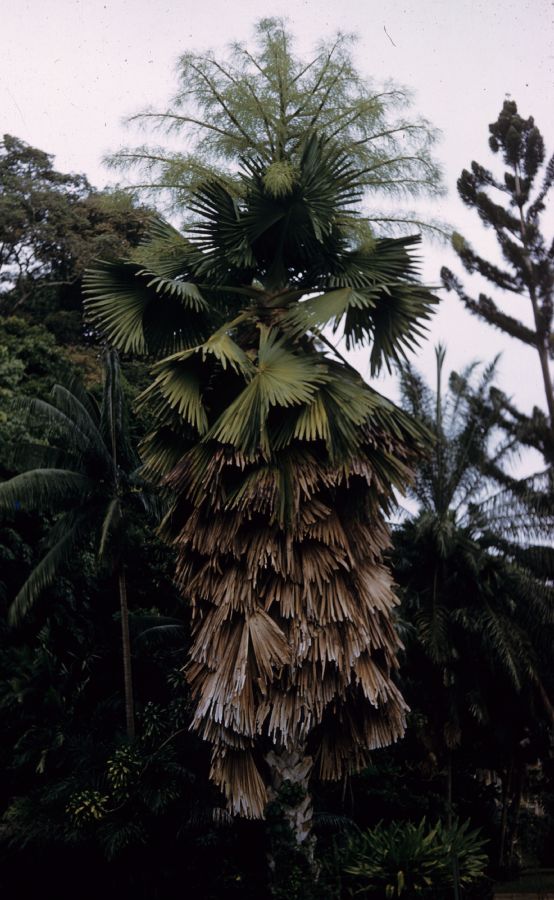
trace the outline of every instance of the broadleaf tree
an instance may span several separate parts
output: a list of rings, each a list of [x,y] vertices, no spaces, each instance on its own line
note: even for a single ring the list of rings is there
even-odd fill
[[[87,265],[98,256],[113,258],[126,253],[139,242],[151,213],[146,208],[138,206],[133,195],[116,189],[101,191],[95,190],[84,176],[59,172],[55,167],[52,156],[13,136],[5,135],[0,142],[0,313],[21,315],[46,325],[62,343],[80,343],[83,339],[81,316],[81,279]]]
[[[347,346],[370,346],[373,371],[394,363],[418,340],[436,300],[419,282],[413,249],[420,237],[377,237],[360,206],[368,187],[366,150],[371,153],[371,137],[332,127],[336,83],[362,90],[350,67],[346,82],[329,52],[311,64],[312,79],[332,65],[334,79],[328,89],[306,89],[294,99],[310,109],[293,116],[294,135],[277,115],[281,86],[311,70],[291,55],[289,39],[280,22],[260,23],[258,55],[247,56],[267,88],[232,127],[223,129],[230,89],[207,109],[204,75],[190,82],[193,95],[215,126],[200,148],[218,162],[228,158],[227,170],[204,167],[199,178],[183,182],[180,198],[188,223],[183,234],[161,220],[130,261],[99,264],[87,274],[86,306],[89,323],[122,350],[157,356],[151,386],[142,394],[156,425],[141,447],[146,471],[167,487],[170,505],[162,530],[177,548],[177,584],[193,611],[193,634],[186,674],[195,704],[194,727],[212,744],[212,777],[223,790],[234,813],[260,818],[269,800],[281,799],[297,843],[309,849],[311,823],[310,776],[335,779],[363,765],[371,748],[385,745],[403,735],[406,707],[393,678],[399,641],[394,625],[395,594],[383,556],[390,540],[385,515],[393,501],[393,489],[404,487],[422,434],[412,420],[368,385],[338,352],[331,335],[344,336]],[[315,115],[313,94],[319,96],[320,114]],[[189,65],[203,71],[202,59]],[[245,47],[233,52],[247,59]]]

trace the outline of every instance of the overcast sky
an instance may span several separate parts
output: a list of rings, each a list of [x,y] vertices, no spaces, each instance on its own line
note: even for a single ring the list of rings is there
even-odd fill
[[[314,43],[341,30],[358,35],[355,56],[360,70],[378,84],[389,77],[413,90],[415,110],[428,118],[444,135],[436,153],[444,169],[448,196],[434,205],[433,214],[450,222],[479,248],[495,248],[494,240],[481,229],[477,215],[464,208],[454,187],[461,170],[473,160],[495,165],[487,148],[488,124],[495,120],[506,96],[516,99],[521,115],[533,115],[553,153],[554,7],[552,0],[335,0],[233,0],[104,0],[1,0],[2,53],[0,57],[0,132],[12,134],[55,156],[57,169],[84,173],[100,188],[116,177],[102,166],[103,155],[137,139],[123,124],[123,118],[151,105],[162,109],[176,88],[175,63],[182,51],[224,47],[229,41],[249,39],[254,21],[265,15],[286,15],[300,54],[308,54]],[[454,297],[447,295],[432,326],[431,336],[416,362],[430,377],[433,370],[433,344],[440,339],[447,343],[449,367],[459,367],[476,358],[487,360],[502,350],[499,384],[525,409],[544,404],[538,359],[533,351],[503,337],[468,314]],[[437,284],[441,264],[462,271],[447,247],[425,245],[425,279]],[[510,312],[529,320],[524,299],[510,298]]]

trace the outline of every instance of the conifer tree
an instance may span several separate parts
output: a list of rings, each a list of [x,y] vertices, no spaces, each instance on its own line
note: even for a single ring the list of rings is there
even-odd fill
[[[506,422],[546,456],[547,462],[551,461],[554,448],[554,390],[550,364],[554,349],[554,336],[552,332],[554,270],[554,242],[549,245],[541,228],[541,216],[545,209],[547,196],[554,182],[554,155],[545,164],[545,147],[543,138],[532,117],[526,119],[519,115],[515,101],[506,100],[496,122],[490,124],[489,147],[494,154],[500,154],[507,168],[502,179],[474,160],[470,170],[464,169],[457,183],[459,195],[467,206],[476,210],[484,225],[494,230],[504,261],[502,266],[485,259],[459,234],[453,235],[453,247],[469,274],[477,273],[489,281],[509,305],[511,294],[513,313],[510,306],[503,308],[494,300],[482,292],[477,299],[467,294],[461,282],[449,269],[443,268],[441,274],[446,289],[455,291],[470,311],[511,336],[536,349],[539,357],[549,419],[536,410],[529,419],[510,406],[506,406]],[[531,327],[522,321],[521,312],[525,299],[530,303],[533,323]]]

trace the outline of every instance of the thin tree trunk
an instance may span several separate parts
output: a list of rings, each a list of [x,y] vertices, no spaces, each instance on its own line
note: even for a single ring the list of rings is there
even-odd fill
[[[511,869],[513,863],[514,851],[517,842],[519,821],[523,788],[524,770],[524,766],[520,762],[516,775],[516,781],[511,819],[508,852],[508,865]]]
[[[121,624],[122,636],[122,646],[124,681],[124,688],[126,723],[127,736],[131,741],[135,736],[135,723],[133,689],[131,654],[128,609],[127,599],[126,578],[123,567],[121,566],[118,573]]]
[[[453,822],[453,793],[452,789],[453,773],[452,750],[448,749],[447,766],[446,791],[447,819],[447,828],[451,830]],[[454,900],[460,900],[459,863],[457,855],[453,854],[451,859],[453,880],[453,894]]]
[[[452,753],[449,749],[447,758],[446,779],[446,801],[447,823],[449,830],[452,826]]]
[[[508,811],[510,799],[513,770],[513,759],[512,759],[507,773],[503,780],[502,803],[502,810],[500,832],[499,865],[501,870],[505,864],[505,853],[508,819]]]

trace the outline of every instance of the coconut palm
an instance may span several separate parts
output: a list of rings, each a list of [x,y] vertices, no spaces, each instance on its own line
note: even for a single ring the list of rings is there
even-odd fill
[[[311,816],[308,782],[312,773],[331,780],[363,765],[371,748],[386,745],[403,734],[406,706],[393,680],[399,641],[394,627],[392,579],[381,558],[390,541],[384,514],[410,475],[409,464],[420,435],[412,421],[363,381],[334,348],[330,332],[340,330],[348,347],[370,343],[373,370],[397,360],[414,344],[435,299],[418,283],[412,249],[418,238],[374,239],[360,225],[357,210],[360,189],[356,168],[332,142],[310,133],[295,164],[278,180],[273,165],[256,156],[244,160],[235,184],[213,177],[194,193],[190,206],[197,219],[184,236],[161,221],[154,226],[151,239],[132,262],[99,264],[88,276],[86,308],[89,322],[122,350],[167,356],[154,364],[152,383],[143,396],[157,424],[141,448],[147,471],[166,485],[171,505],[162,530],[177,546],[177,584],[194,611],[192,643],[186,674],[195,704],[194,726],[212,745],[212,776],[236,813],[257,818],[286,781],[295,784],[295,802],[289,802],[290,824],[300,844],[308,840]]]
[[[127,515],[135,504],[150,506],[135,471],[139,462],[126,436],[124,401],[121,389],[117,351],[109,350],[104,353],[104,385],[101,408],[76,380],[70,386],[54,385],[50,402],[36,399],[23,401],[28,421],[35,428],[40,425],[42,439],[48,438],[50,443],[20,448],[19,468],[27,461],[32,467],[0,485],[0,509],[11,512],[16,509],[60,512],[46,538],[46,552],[16,595],[9,612],[11,624],[17,624],[26,617],[40,595],[52,582],[59,570],[71,559],[78,548],[88,544],[92,535],[95,540],[99,562],[108,565],[117,579],[121,622],[126,723],[128,738],[133,738],[135,729],[132,674],[124,552]]]

